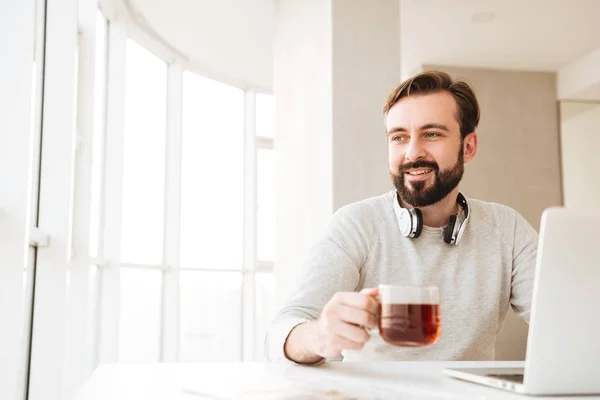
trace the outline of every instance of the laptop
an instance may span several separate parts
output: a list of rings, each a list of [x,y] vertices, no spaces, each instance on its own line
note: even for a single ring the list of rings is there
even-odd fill
[[[445,375],[463,380],[529,395],[561,395],[600,394],[600,210],[593,211],[553,207],[545,210],[542,216],[537,257],[526,357],[524,368],[447,368],[443,370]]]

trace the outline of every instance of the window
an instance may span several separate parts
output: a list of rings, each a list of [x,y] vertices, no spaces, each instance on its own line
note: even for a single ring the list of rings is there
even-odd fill
[[[256,359],[260,361],[266,360],[266,356],[264,353],[264,341],[269,328],[276,311],[275,304],[276,299],[275,286],[275,278],[273,272],[262,272],[256,274],[255,284],[256,302],[256,332],[254,345],[256,350]]]
[[[159,361],[161,312],[162,272],[149,267],[162,264],[163,249],[165,170],[167,93],[167,64],[134,41],[128,38],[126,50],[125,126],[123,148],[123,180],[122,184],[121,237],[120,306],[118,349],[119,361],[141,362],[146,361]]]
[[[184,271],[180,274],[181,300],[181,317],[180,362],[228,361],[236,361],[241,359],[241,333],[242,313],[241,309],[242,293],[241,289],[242,281],[242,273],[234,272],[220,272]]]
[[[274,199],[274,158],[272,149],[259,149],[257,157],[257,249],[257,257],[259,261],[268,261],[272,262],[274,259]]]
[[[91,156],[89,197],[90,201],[89,214],[89,253],[87,258],[89,263],[89,273],[88,282],[89,304],[87,321],[89,329],[88,343],[97,344],[89,352],[90,359],[88,364],[92,370],[98,364],[99,349],[97,345],[99,341],[100,311],[100,286],[103,260],[99,260],[102,244],[100,239],[103,202],[104,162],[106,118],[107,54],[108,24],[100,10],[96,9],[95,22],[94,75],[93,118],[92,125]]]
[[[274,280],[274,160],[273,153],[275,104],[273,96],[240,89],[167,63],[131,38],[120,38],[108,32],[108,48],[119,48],[118,40],[123,40],[125,97],[120,118],[119,97],[107,100],[106,128],[98,120],[97,131],[106,130],[106,145],[98,144],[98,171],[94,175],[94,182],[103,182],[95,191],[110,190],[99,197],[111,202],[106,215],[96,210],[97,220],[91,229],[99,229],[108,243],[96,245],[99,260],[108,259],[109,268],[100,268],[102,285],[99,289],[102,314],[100,340],[103,344],[102,361],[139,362],[186,362],[252,360],[264,358],[263,341],[273,314]],[[119,74],[118,64],[108,66],[108,79]],[[118,61],[119,52],[111,58]]]
[[[257,255],[258,268],[260,272],[256,274],[254,282],[256,323],[255,330],[255,359],[260,360],[265,360],[264,347],[264,339],[275,313],[275,279],[273,271],[273,264],[275,256],[275,164],[273,145],[273,140],[275,136],[275,96],[258,93],[256,97],[256,122],[257,148],[257,221],[256,225]]]
[[[94,99],[94,114],[93,129],[91,185],[90,226],[90,257],[97,257],[99,253],[99,235],[100,231],[103,166],[105,119],[106,91],[106,83],[107,23],[99,9],[96,13],[96,41],[95,54]]]
[[[7,7],[2,7],[2,25],[0,29],[0,45],[6,55],[0,67],[0,131],[4,134],[0,151],[0,219],[0,290],[0,314],[2,318],[2,341],[0,345],[2,380],[0,387],[0,398],[25,398],[30,350],[28,341],[31,330],[32,300],[36,248],[35,243],[37,220],[40,153],[41,101],[42,86],[41,75],[44,62],[42,51],[45,14],[36,1],[14,3]]]
[[[186,270],[180,274],[180,293],[181,315],[179,355],[182,361],[238,360],[241,354],[241,319],[243,250],[244,152],[244,91],[189,72],[183,72],[182,125],[181,230],[180,256],[181,266],[186,269],[197,269],[203,272]]]
[[[167,92],[167,68],[166,63],[132,40],[128,38],[126,52],[126,73],[125,118],[122,211],[122,261],[140,264],[158,264],[162,263],[164,216],[164,196]]]
[[[13,370],[11,380],[20,380],[19,395],[28,382],[30,398],[71,394],[97,363],[263,359],[263,338],[273,312],[274,215],[273,178],[275,170],[273,152],[275,103],[273,97],[219,82],[165,61],[174,59],[156,44],[118,18],[108,23],[93,1],[83,0],[63,13],[47,15],[41,1],[36,15],[30,2],[9,15],[29,14],[31,24],[18,24],[20,35],[4,40],[18,57],[3,64],[8,104],[0,120],[7,131],[20,132],[0,159],[5,171],[11,171],[3,191],[6,210],[16,215],[4,228],[11,232],[1,243],[6,264],[14,266],[2,273],[3,291],[12,302],[4,307],[7,323],[7,340],[2,349],[8,363],[15,367],[32,344],[30,363]],[[22,340],[22,331],[29,331],[33,297],[37,316],[32,319],[36,340]],[[63,246],[45,246],[48,231]],[[31,99],[13,93],[31,93]],[[69,369],[52,368],[59,363]]]
[[[261,93],[256,94],[256,136],[274,139],[275,135],[275,127],[276,123],[275,119],[276,105],[274,96]]]
[[[215,81],[184,71],[183,78],[182,126],[182,183],[181,206],[181,251],[180,258],[182,266],[191,268],[241,270],[242,266],[243,226],[244,152],[244,91]]]
[[[120,272],[120,295],[119,344],[118,350],[120,362],[159,362],[160,334],[161,296],[162,273],[158,270],[148,270],[139,268],[122,268]]]

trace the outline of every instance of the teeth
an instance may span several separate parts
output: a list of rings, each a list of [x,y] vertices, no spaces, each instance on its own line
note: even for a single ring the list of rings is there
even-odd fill
[[[430,172],[432,170],[422,170],[420,171],[412,171],[408,172],[408,174],[413,175],[420,175],[425,174]]]

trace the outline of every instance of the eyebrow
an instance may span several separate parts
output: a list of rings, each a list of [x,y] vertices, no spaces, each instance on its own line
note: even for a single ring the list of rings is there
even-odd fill
[[[429,129],[437,129],[449,132],[449,130],[447,126],[442,124],[436,123],[429,123],[424,125],[419,128],[419,131],[421,131]],[[387,135],[389,135],[400,132],[407,132],[407,129],[403,127],[393,127],[388,131]]]

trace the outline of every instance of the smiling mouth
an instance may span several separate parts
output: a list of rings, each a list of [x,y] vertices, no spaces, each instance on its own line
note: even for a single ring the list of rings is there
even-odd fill
[[[419,170],[407,171],[406,174],[408,175],[415,176],[424,175],[429,173],[432,172],[432,169],[422,169],[424,170]]]

